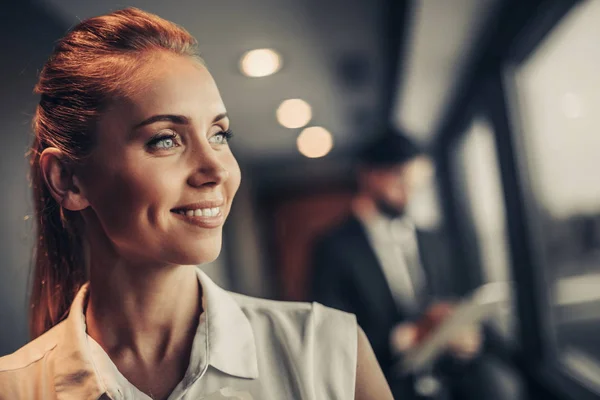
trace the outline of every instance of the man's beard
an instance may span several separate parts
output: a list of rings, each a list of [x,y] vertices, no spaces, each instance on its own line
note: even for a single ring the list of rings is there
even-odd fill
[[[376,200],[376,206],[380,213],[389,218],[392,219],[398,218],[404,216],[405,212],[405,207],[401,206],[393,205],[389,202],[380,198]]]

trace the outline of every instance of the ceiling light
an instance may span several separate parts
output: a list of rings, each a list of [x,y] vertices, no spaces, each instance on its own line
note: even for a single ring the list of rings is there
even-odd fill
[[[247,76],[252,77],[264,77],[273,74],[279,70],[281,66],[281,59],[278,53],[271,49],[265,49],[258,49],[249,51],[244,54],[240,62],[241,71]]]
[[[309,158],[319,158],[324,156],[329,153],[333,146],[333,138],[330,132],[323,127],[315,126],[304,129],[297,138],[297,146],[300,153]]]
[[[312,117],[312,111],[310,105],[301,99],[289,99],[282,102],[278,108],[276,113],[279,123],[289,129],[300,128],[308,124]]]

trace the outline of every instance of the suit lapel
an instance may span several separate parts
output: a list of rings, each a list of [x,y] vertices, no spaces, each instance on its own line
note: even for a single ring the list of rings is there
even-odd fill
[[[368,239],[364,228],[360,222],[354,218],[352,221],[351,233],[353,246],[351,250],[352,254],[355,259],[353,263],[356,268],[357,284],[360,285],[360,291],[366,294],[365,299],[371,299],[376,310],[387,312],[392,309],[397,314],[397,307],[389,286],[379,261]]]

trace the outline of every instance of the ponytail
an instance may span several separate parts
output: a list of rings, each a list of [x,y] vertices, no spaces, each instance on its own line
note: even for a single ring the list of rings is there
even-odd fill
[[[85,281],[85,266],[82,252],[83,248],[80,235],[76,233],[76,217],[75,213],[66,214],[50,193],[44,181],[39,163],[39,158],[41,151],[34,151],[31,157],[31,178],[35,204],[37,245],[34,250],[34,260],[35,265],[30,298],[30,335],[32,339],[41,335],[64,318],[77,291]]]

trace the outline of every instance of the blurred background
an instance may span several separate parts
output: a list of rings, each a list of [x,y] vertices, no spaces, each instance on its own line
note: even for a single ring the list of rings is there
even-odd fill
[[[220,89],[237,135],[231,143],[244,177],[226,228],[222,256],[204,268],[222,287],[250,295],[281,300],[309,300],[310,250],[315,238],[348,215],[355,185],[354,169],[357,152],[391,123],[427,149],[431,161],[423,166],[422,181],[407,210],[419,229],[445,228],[450,239],[453,285],[457,295],[464,295],[483,283],[509,280],[515,283],[512,303],[492,320],[493,339],[487,351],[494,377],[506,389],[505,398],[584,399],[600,395],[600,113],[600,1],[550,0],[268,0],[174,1],[142,0],[85,2],[74,0],[4,0],[0,9],[0,120],[2,124],[0,199],[3,211],[0,218],[0,355],[8,354],[27,342],[27,288],[33,241],[32,207],[25,154],[31,138],[30,122],[37,100],[32,92],[38,74],[55,41],[80,20],[132,5],[182,25],[198,39],[203,56]]]

